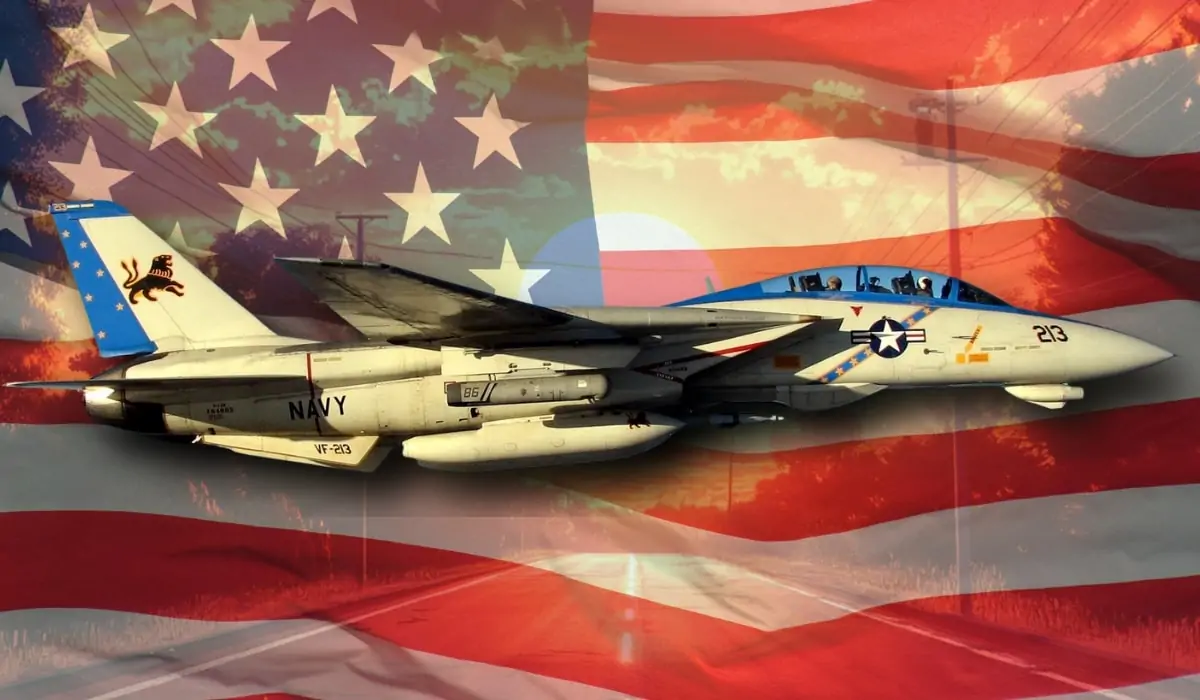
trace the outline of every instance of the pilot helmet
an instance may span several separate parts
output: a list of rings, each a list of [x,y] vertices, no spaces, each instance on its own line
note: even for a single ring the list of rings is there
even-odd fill
[[[932,282],[930,278],[926,276],[921,276],[918,280],[918,287],[923,289],[927,287],[931,289],[932,287]]]
[[[828,288],[833,289],[841,289],[842,283],[841,278],[835,275],[828,278],[827,283]]]

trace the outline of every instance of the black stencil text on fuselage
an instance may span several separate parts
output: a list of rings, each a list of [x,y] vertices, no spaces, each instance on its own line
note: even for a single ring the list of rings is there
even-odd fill
[[[336,395],[304,400],[290,401],[288,405],[290,418],[294,420],[300,420],[327,417],[331,415],[345,415],[345,396]]]

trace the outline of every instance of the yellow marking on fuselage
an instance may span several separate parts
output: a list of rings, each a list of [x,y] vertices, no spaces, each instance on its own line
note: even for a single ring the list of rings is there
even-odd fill
[[[977,325],[973,333],[967,343],[964,349],[964,354],[970,354],[971,350],[976,342],[981,333],[983,328],[982,325]]]

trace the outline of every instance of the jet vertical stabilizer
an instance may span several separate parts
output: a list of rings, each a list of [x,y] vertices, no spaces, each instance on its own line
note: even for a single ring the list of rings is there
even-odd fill
[[[50,208],[87,313],[100,354],[108,357],[199,348],[251,345],[278,338],[266,326],[122,206],[106,201],[55,203]]]

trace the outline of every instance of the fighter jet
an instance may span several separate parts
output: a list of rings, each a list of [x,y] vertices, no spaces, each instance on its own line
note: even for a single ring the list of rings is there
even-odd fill
[[[287,258],[274,260],[361,335],[358,341],[334,343],[277,335],[128,211],[111,201],[56,203],[50,207],[102,357],[128,357],[124,363],[89,380],[17,382],[7,386],[82,392],[87,412],[98,422],[141,433],[192,437],[194,442],[255,456],[347,470],[374,471],[394,447],[426,468],[471,471],[606,461],[649,451],[697,419],[765,402],[801,410],[830,410],[888,388],[990,385],[1028,402],[1054,410],[1084,397],[1081,382],[1149,367],[1173,356],[1164,349],[1109,329],[1015,307],[960,279],[912,269],[865,265],[804,271],[705,295],[663,307],[544,307],[492,294],[395,266],[370,262]]]

